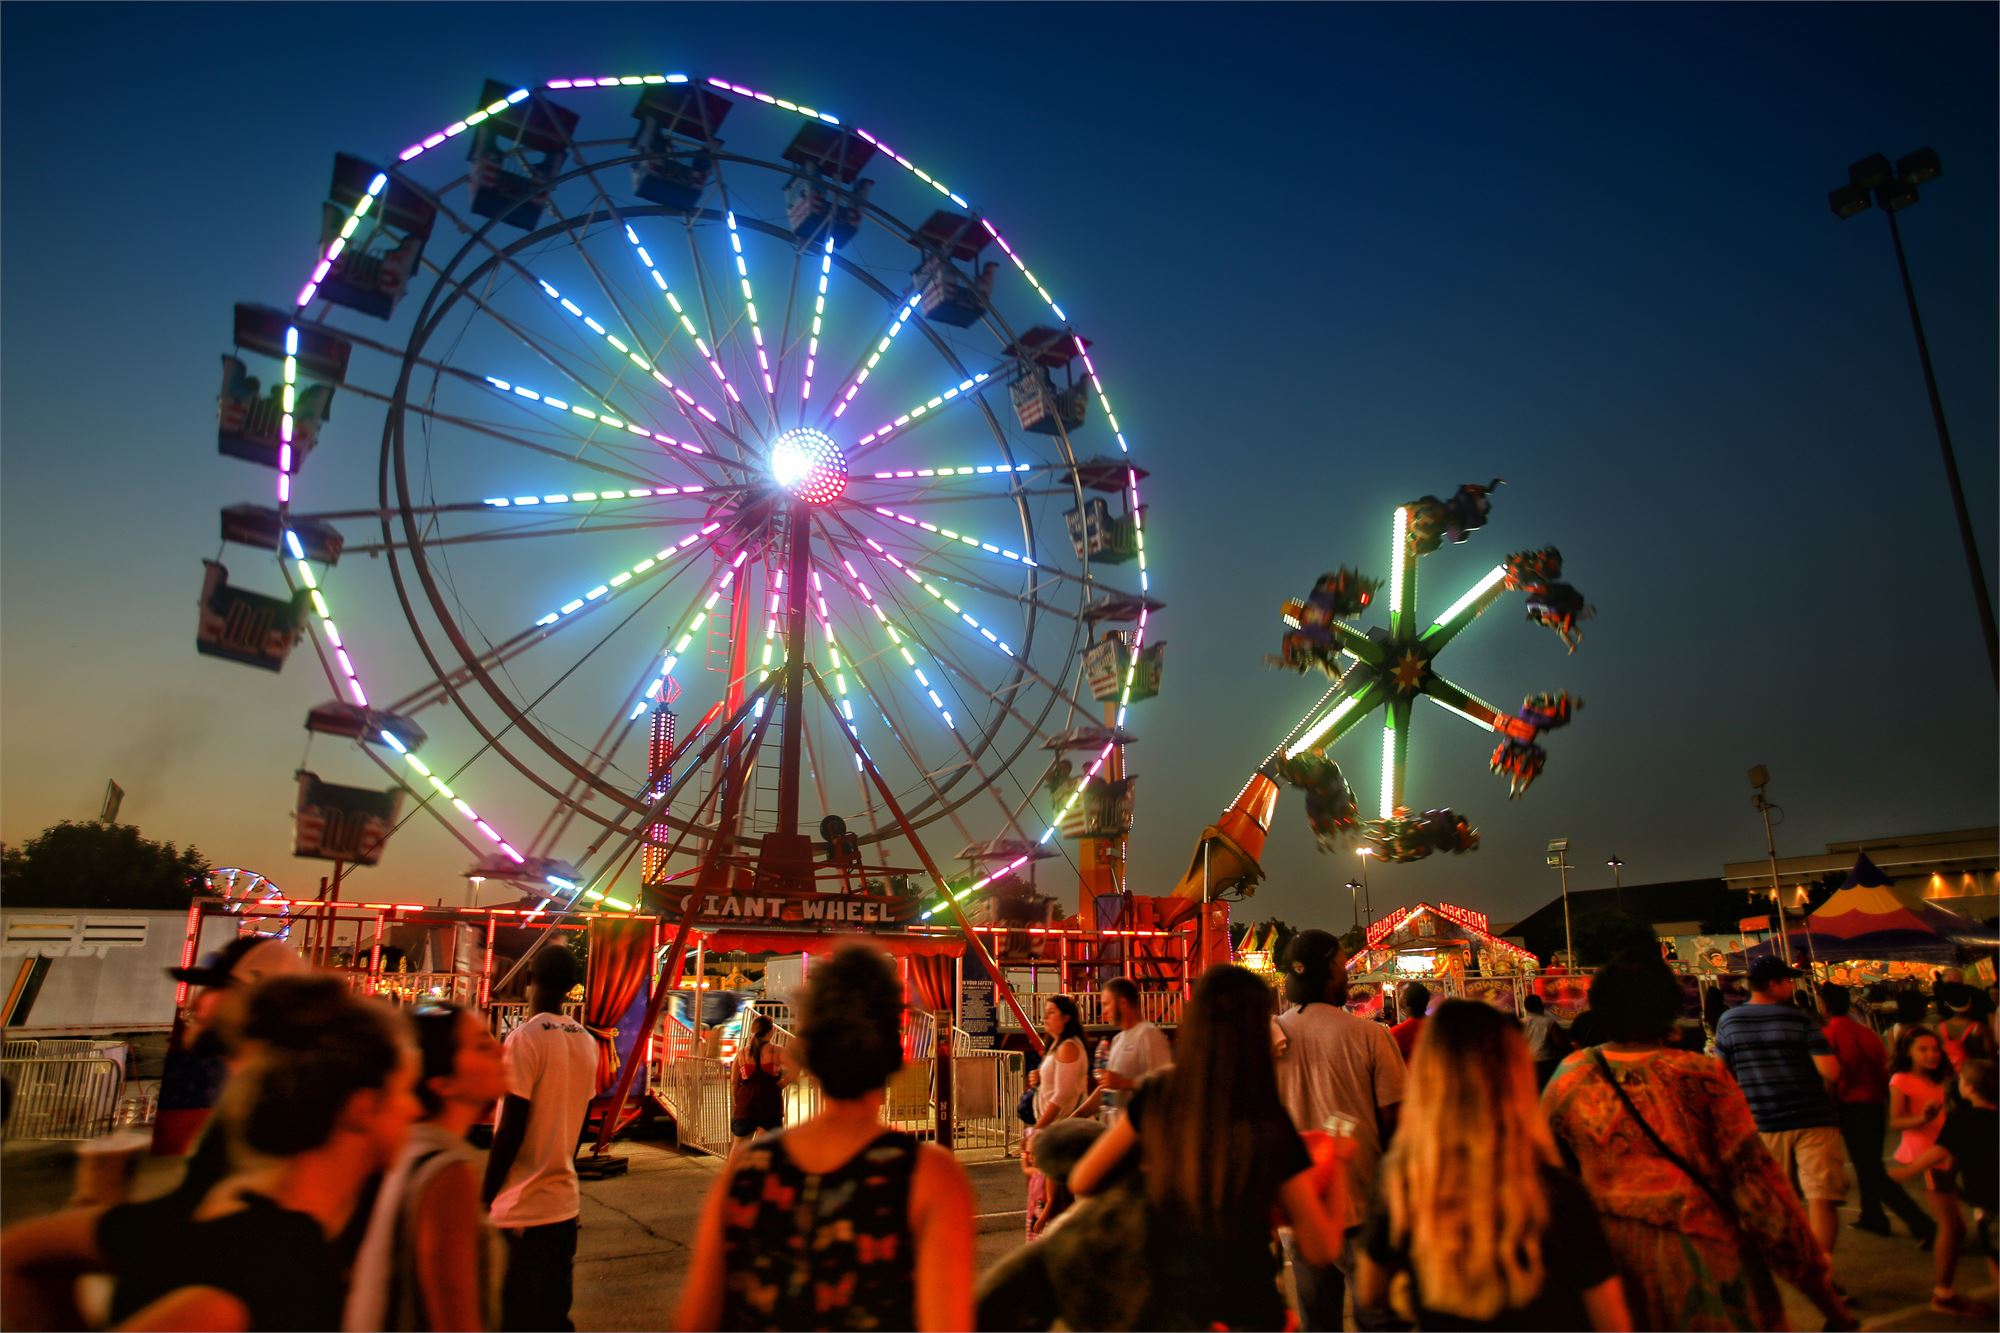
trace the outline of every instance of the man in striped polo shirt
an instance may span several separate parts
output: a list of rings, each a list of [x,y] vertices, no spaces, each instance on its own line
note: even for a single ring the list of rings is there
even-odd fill
[[[1722,1014],[1714,1036],[1717,1053],[1746,1096],[1763,1142],[1792,1180],[1805,1202],[1812,1230],[1830,1257],[1838,1234],[1838,1206],[1846,1194],[1844,1149],[1830,1088],[1840,1073],[1839,1061],[1822,1030],[1792,1002],[1800,972],[1775,957],[1755,962],[1750,972],[1751,1000]]]

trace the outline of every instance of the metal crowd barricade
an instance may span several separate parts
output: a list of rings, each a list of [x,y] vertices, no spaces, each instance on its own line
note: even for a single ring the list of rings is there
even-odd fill
[[[125,1078],[122,1061],[106,1055],[46,1056],[0,1057],[0,1074],[13,1089],[11,1111],[4,1130],[8,1138],[27,1139],[80,1140],[94,1138],[110,1131],[120,1104]]]

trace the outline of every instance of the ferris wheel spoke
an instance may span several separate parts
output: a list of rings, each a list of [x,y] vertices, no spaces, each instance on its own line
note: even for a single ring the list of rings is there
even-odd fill
[[[1493,605],[1505,590],[1506,565],[1496,565],[1445,611],[1438,616],[1434,622],[1418,639],[1419,646],[1433,656]]]
[[[451,278],[429,261],[423,261],[442,283],[448,282],[472,307],[543,360],[581,394],[603,398],[602,389],[590,382],[590,372],[567,362],[550,343],[496,308],[493,303],[462,281]],[[642,356],[636,364],[628,359],[639,355],[628,350],[618,364],[620,378],[633,365],[642,363],[652,379],[668,390],[666,399],[702,443],[704,453],[717,454],[707,432],[709,426],[739,445],[734,436],[691,398],[675,387]],[[576,323],[565,320],[561,326],[593,362],[600,366],[603,347],[617,348],[623,341],[607,333],[597,335],[607,340],[600,344],[589,341],[593,331],[603,328],[572,302],[561,307],[567,315],[574,306]],[[500,262],[560,306],[564,299],[560,293],[512,255],[488,244]]]
[[[727,206],[725,193],[725,221],[736,274],[735,285],[740,292],[751,338],[759,379],[764,389],[772,427],[777,428],[779,418],[775,382],[769,353],[766,347],[735,210]]]
[[[1079,623],[1090,619],[1085,609],[1074,606],[1063,607],[1038,599],[1032,591],[1012,590],[989,583],[962,572],[943,574],[901,558],[844,520],[842,524],[855,540],[846,544],[846,548],[865,555],[872,564],[878,556],[886,560],[905,578],[923,588],[935,599],[955,610],[955,605],[928,580],[934,579],[977,591],[1004,601]],[[1035,574],[1029,577],[1038,583],[1042,576],[1056,573],[1047,565],[1037,565]],[[1104,584],[1070,575],[1075,581],[1087,582],[1090,587],[1108,590]],[[996,639],[996,643],[1012,657],[1012,649]]]
[[[996,370],[975,373],[906,411],[859,438],[847,457],[851,465],[893,436],[910,434],[918,424],[935,420],[945,414],[940,410],[956,401],[966,401],[978,397],[984,386],[996,382]]]
[[[972,836],[959,811],[960,807],[951,801],[949,791],[938,782],[941,774],[949,778],[964,771],[961,764],[953,764],[944,770],[935,769],[915,747],[910,738],[914,733],[912,725],[890,694],[871,686],[864,685],[868,698],[873,701],[886,729],[895,740],[899,749],[920,781],[927,787],[943,814],[964,837],[971,841]]]
[[[1004,462],[999,464],[957,465],[938,467],[887,469],[853,475],[850,482],[873,481],[887,482],[923,480],[928,484],[952,478],[1009,477],[1019,474],[1058,472],[1068,475],[1075,470],[1066,465],[1042,465]],[[1070,487],[1045,492],[1051,494],[1074,494]],[[982,499],[975,493],[968,493],[963,499]]]
[[[819,355],[831,274],[834,245],[834,238],[829,234],[822,249],[804,362],[799,421],[803,425],[810,403]]]
[[[685,648],[736,575],[737,566],[729,566],[697,610],[691,603],[676,620],[666,642],[679,644],[657,655],[663,662],[656,668],[651,660],[608,723],[591,753],[599,760],[589,781],[574,776],[560,801],[538,833],[533,847],[537,854],[548,854],[576,818],[579,799],[587,800],[592,782],[602,779],[623,739],[620,732],[627,732],[659,697]],[[652,791],[648,785],[640,798],[656,801],[669,800],[669,793]],[[649,785],[653,776],[649,767],[646,780]],[[692,743],[692,735],[681,746]]]
[[[858,358],[856,366],[844,382],[845,387],[830,400],[828,411],[822,414],[821,425],[826,425],[844,415],[860,390],[883,357],[889,350],[921,302],[921,292],[913,289],[901,301],[885,332],[879,336],[873,346]]]
[[[612,533],[637,531],[656,532],[669,528],[702,523],[706,517],[662,518],[658,517],[594,523],[590,514],[568,515],[557,513],[527,523],[511,525],[498,531],[441,533],[432,531],[414,540],[404,537],[396,537],[369,543],[347,543],[342,550],[347,554],[376,556],[393,550],[430,550],[436,548],[520,541],[550,537],[580,538]]]
[[[536,277],[537,286],[568,315],[597,335],[668,392],[683,418],[691,410],[740,449],[744,442],[704,404],[670,378],[652,361],[609,332],[579,305],[545,280]],[[688,418],[698,432],[702,430],[701,425]]]
[[[642,264],[680,326],[693,342],[712,375],[722,387],[731,404],[733,417],[740,414],[747,429],[755,429],[735,384],[726,373],[716,349],[695,325],[648,249],[641,241],[635,229],[627,224],[623,230],[631,250]]]
[[[1030,556],[974,536],[962,533],[949,526],[943,526],[887,506],[870,504],[869,511],[892,524],[926,533],[952,544],[952,548],[967,548],[1028,568],[1040,568],[1040,564]],[[962,550],[954,549],[953,554],[964,554]]]
[[[539,441],[492,423],[424,407],[410,406],[409,412],[426,420],[450,426],[601,473],[607,477],[646,488],[663,484],[663,479],[632,464],[666,457],[659,449],[648,448],[641,452],[611,447],[604,439],[578,434],[567,428],[571,418],[537,414],[532,420],[548,424],[561,419],[566,429],[542,431],[548,442]],[[368,400],[393,406],[393,396],[379,393],[349,381],[342,390]],[[593,448],[617,458],[622,467],[584,455],[581,448]],[[523,411],[535,412],[526,400],[519,400]],[[646,438],[663,443],[662,439],[646,432]],[[707,475],[690,460],[698,475]]]
[[[915,571],[878,547],[874,550],[899,569],[903,576],[927,593],[943,610],[931,607],[933,613],[947,619],[966,635],[977,635],[977,640],[988,650],[1003,653],[1010,663],[1060,699],[1088,715],[1094,715],[1094,710],[1067,689],[1038,671],[1008,645]],[[916,619],[907,615],[909,603],[905,601],[899,580],[885,577],[880,585],[893,604],[904,609],[907,620]],[[880,573],[888,574],[867,552],[862,552],[870,565]]]
[[[782,400],[784,393],[786,359],[792,350],[791,330],[797,295],[799,274],[803,265],[804,250],[795,244],[792,250],[792,260],[784,305],[775,338],[771,343],[774,383],[779,386],[778,397]],[[783,424],[782,416],[779,425]]]

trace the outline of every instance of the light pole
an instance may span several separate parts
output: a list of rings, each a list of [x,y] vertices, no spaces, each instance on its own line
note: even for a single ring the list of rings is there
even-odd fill
[[[1849,183],[1828,193],[1828,203],[1836,217],[1845,220],[1867,210],[1871,203],[1879,205],[1886,217],[1909,312],[1961,540],[1970,573],[1989,665],[1996,683],[2000,685],[2000,639],[1996,639],[1995,616],[1979,554],[1901,239],[1896,213],[1919,202],[1918,186],[1941,175],[1941,163],[1935,151],[1926,147],[1898,160],[1892,169],[1886,156],[1878,153],[1849,166]]]
[[[1614,854],[1604,863],[1614,871],[1614,893],[1617,907],[1622,913],[1622,867],[1624,862]]]
[[[1361,881],[1351,878],[1344,886],[1350,890],[1351,904],[1353,911],[1353,930],[1360,930],[1360,909],[1359,894],[1363,887]]]
[[[1368,927],[1371,931],[1373,925],[1372,894],[1369,885],[1368,868],[1369,860],[1373,854],[1373,849],[1365,846],[1357,849],[1357,856],[1361,858],[1362,870],[1362,900]]]
[[[1783,810],[1767,800],[1764,790],[1769,781],[1768,767],[1760,764],[1749,769],[1749,780],[1754,789],[1753,804],[1762,817],[1767,845],[1767,854],[1771,884],[1771,891],[1782,955],[1787,963],[1792,960],[1774,844],[1770,812],[1774,809]]]
[[[1567,889],[1567,865],[1566,854],[1569,843],[1566,837],[1550,840],[1547,846],[1546,865],[1559,870],[1565,931],[1565,970],[1571,972],[1576,971],[1576,960],[1573,947],[1570,912]]]

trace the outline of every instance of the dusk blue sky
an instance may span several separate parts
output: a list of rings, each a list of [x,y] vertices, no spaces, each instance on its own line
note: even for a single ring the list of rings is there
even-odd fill
[[[1430,596],[1451,596],[1509,550],[1554,543],[1599,613],[1574,657],[1506,602],[1450,649],[1446,674],[1497,704],[1564,687],[1587,704],[1521,801],[1485,771],[1489,742],[1435,709],[1418,712],[1411,803],[1455,806],[1484,833],[1479,852],[1374,872],[1374,908],[1439,897],[1512,919],[1552,894],[1543,842],[1568,835],[1586,887],[1615,851],[1634,882],[1700,877],[1763,851],[1744,770],[1769,764],[1784,854],[1843,839],[1991,824],[1996,799],[1995,701],[1883,217],[1835,221],[1824,201],[1854,158],[1935,146],[1945,171],[1901,221],[1990,580],[1996,551],[1996,13],[1991,5],[1228,6],[11,6],[0,14],[0,225],[4,230],[0,492],[0,833],[11,843],[60,818],[93,816],[106,777],[127,787],[126,820],[304,890],[326,867],[290,857],[291,774],[305,749],[300,716],[328,692],[303,656],[278,678],[195,655],[194,598],[221,506],[266,495],[266,475],[215,454],[215,369],[237,300],[284,304],[308,267],[333,152],[386,156],[469,108],[483,80],[661,68],[718,74],[813,102],[893,138],[1001,222],[1093,342],[1147,483],[1166,692],[1136,709],[1134,888],[1164,891],[1207,824],[1319,691],[1261,663],[1278,645],[1277,604],[1340,563],[1386,574],[1389,512],[1396,502],[1504,475],[1488,530],[1424,562]],[[1294,793],[1285,798],[1251,916],[1345,926],[1352,858],[1317,855]],[[395,845],[369,893],[455,898],[465,853],[421,820]],[[1379,731],[1366,726],[1335,751],[1366,794],[1375,790]],[[313,463],[374,473],[373,447]]]

